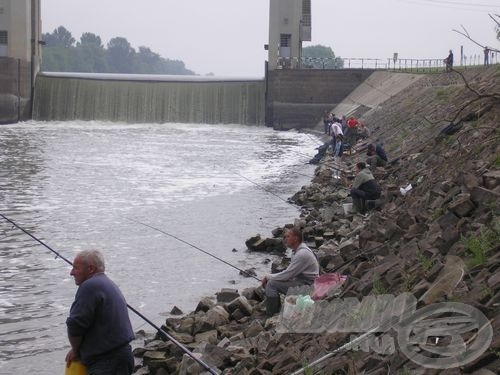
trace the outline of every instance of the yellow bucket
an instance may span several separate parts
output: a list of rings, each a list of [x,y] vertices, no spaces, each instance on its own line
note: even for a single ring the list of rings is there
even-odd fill
[[[87,374],[85,365],[83,364],[79,361],[72,361],[69,367],[66,367],[65,375],[85,375]]]

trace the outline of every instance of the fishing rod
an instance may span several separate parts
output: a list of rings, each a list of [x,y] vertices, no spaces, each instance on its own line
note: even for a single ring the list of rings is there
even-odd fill
[[[147,318],[144,315],[127,303],[127,307],[138,316],[157,330],[157,331],[164,340],[168,339],[201,366],[211,374],[218,375],[219,373],[217,372],[199,358],[192,353],[189,349],[182,344],[160,327],[159,327]],[[29,232],[9,218],[4,215],[0,213],[0,216],[15,227],[20,230],[24,233],[49,250],[56,255],[56,259],[60,258],[71,266],[73,266],[72,262],[53,249],[48,245]]]
[[[234,268],[244,275],[251,277],[260,282],[262,280],[251,274],[218,257],[205,250],[178,237],[161,229],[155,227],[146,223],[127,217],[125,217],[126,219],[154,230],[175,239],[180,242],[181,242],[214,258],[220,261],[229,266]]]
[[[276,197],[286,203],[291,205],[295,206],[294,204],[278,195],[267,189],[263,186],[253,181],[242,175],[237,172],[230,170],[233,174],[235,174],[253,184],[259,187],[266,192]]]

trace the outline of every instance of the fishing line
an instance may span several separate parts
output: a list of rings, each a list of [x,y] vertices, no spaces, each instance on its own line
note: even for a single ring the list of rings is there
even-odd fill
[[[148,224],[125,216],[126,219],[154,230],[159,232],[187,245],[208,255],[239,271],[244,275],[251,277],[260,282],[262,280],[255,276],[251,275],[247,272],[220,258],[201,248],[182,239],[172,234]]]
[[[147,323],[157,330],[157,331],[164,340],[169,340],[179,348],[191,358],[201,366],[210,373],[214,375],[218,375],[218,373],[196,356],[186,347],[182,344],[160,327],[159,327],[147,318],[144,315],[127,303],[127,307],[133,312]],[[1,217],[18,229],[46,248],[52,252],[56,255],[56,259],[60,258],[71,266],[74,264],[58,252],[26,230],[15,222],[4,215],[0,213],[0,217]]]

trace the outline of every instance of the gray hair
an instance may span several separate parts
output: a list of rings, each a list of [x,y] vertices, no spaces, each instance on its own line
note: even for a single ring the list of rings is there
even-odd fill
[[[88,265],[92,265],[96,267],[98,273],[99,272],[104,272],[105,270],[105,263],[103,254],[100,251],[96,250],[85,250],[78,253],[78,256],[80,256],[83,262]]]

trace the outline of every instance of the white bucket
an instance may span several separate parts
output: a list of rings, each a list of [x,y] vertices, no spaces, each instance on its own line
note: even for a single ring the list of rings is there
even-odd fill
[[[298,296],[286,296],[284,301],[283,314],[283,318],[286,319],[291,319],[296,317],[296,297]]]
[[[343,206],[344,214],[346,215],[352,212],[353,210],[353,204],[351,203],[345,203],[347,204],[343,204]]]

